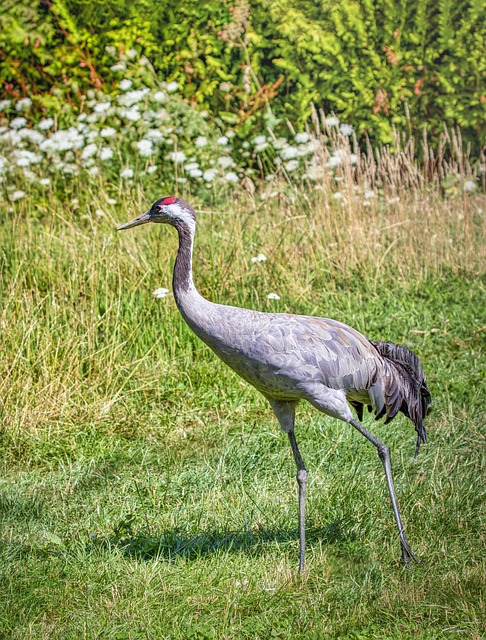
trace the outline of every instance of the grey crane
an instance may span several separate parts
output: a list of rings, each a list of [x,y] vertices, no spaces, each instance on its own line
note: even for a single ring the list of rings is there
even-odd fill
[[[400,411],[412,420],[417,432],[416,455],[426,439],[424,420],[431,399],[425,376],[417,356],[407,348],[390,342],[371,341],[354,329],[335,320],[311,316],[264,312],[212,303],[198,293],[192,279],[192,259],[196,220],[195,212],[184,199],[169,196],[157,200],[147,212],[118,228],[122,230],[151,222],[169,224],[176,228],[179,238],[179,246],[173,274],[173,292],[178,309],[189,326],[224,362],[268,399],[283,431],[287,433],[297,468],[297,480],[299,492],[300,572],[304,571],[305,555],[305,503],[307,472],[294,435],[295,410],[300,400],[306,400],[322,412],[352,425],[375,446],[383,465],[399,536],[404,564],[408,566],[412,560],[417,561],[406,538],[395,493],[388,447],[381,442],[360,423],[365,405],[379,418],[386,416],[387,422]],[[354,418],[350,406],[356,411],[359,421]]]

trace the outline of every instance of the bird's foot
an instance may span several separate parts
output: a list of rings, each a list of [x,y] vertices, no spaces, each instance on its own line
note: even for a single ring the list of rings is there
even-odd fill
[[[421,564],[417,558],[412,551],[408,542],[404,535],[400,540],[402,551],[402,557],[403,563],[406,568],[409,568],[412,560],[417,564]]]

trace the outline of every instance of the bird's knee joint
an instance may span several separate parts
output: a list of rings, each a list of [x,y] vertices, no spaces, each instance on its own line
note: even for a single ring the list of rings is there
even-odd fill
[[[389,457],[389,450],[387,446],[382,444],[378,447],[378,454],[380,458],[383,462]]]
[[[297,473],[297,481],[299,485],[304,485],[305,487],[307,480],[307,471],[304,469],[299,469]]]

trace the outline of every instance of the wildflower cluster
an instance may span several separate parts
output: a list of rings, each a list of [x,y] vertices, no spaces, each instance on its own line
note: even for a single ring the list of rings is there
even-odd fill
[[[66,111],[61,125],[58,113],[44,113],[40,119],[32,99],[0,100],[0,178],[11,201],[21,199],[35,187],[48,188],[52,183],[65,182],[70,176],[85,175],[89,177],[103,176],[115,184],[130,184],[151,180],[171,188],[175,182],[204,190],[215,184],[233,188],[241,183],[251,193],[255,193],[257,179],[261,179],[263,187],[256,192],[261,199],[273,198],[277,193],[272,185],[276,177],[283,177],[288,185],[304,179],[318,188],[318,182],[337,176],[340,169],[358,164],[358,147],[352,126],[333,116],[321,117],[321,131],[313,135],[306,130],[285,136],[275,127],[250,139],[242,139],[238,131],[225,127],[223,117],[210,118],[207,112],[197,110],[180,95],[176,82],[157,82],[144,75],[129,77],[129,61],[144,66],[149,62],[142,56],[138,61],[136,51],[130,49],[112,65],[111,70],[121,76],[112,94],[89,90],[82,101],[80,113]],[[364,187],[364,204],[369,205],[374,193]],[[464,183],[464,192],[474,191],[475,180]],[[338,190],[333,197],[346,201]]]

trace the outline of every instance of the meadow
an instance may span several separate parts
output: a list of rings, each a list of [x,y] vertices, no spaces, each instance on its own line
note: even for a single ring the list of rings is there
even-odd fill
[[[373,339],[388,339],[411,346],[421,358],[433,397],[433,411],[427,421],[429,442],[414,460],[414,428],[402,415],[386,426],[365,417],[365,424],[390,447],[397,491],[408,538],[421,563],[404,570],[381,463],[372,447],[348,426],[301,405],[295,431],[309,472],[307,570],[298,575],[297,487],[291,450],[266,401],[222,364],[190,331],[179,315],[171,293],[152,295],[159,288],[169,288],[177,243],[173,229],[149,226],[117,235],[115,226],[139,214],[162,194],[155,184],[114,182],[93,173],[75,177],[63,191],[48,185],[42,195],[13,199],[3,207],[1,228],[0,447],[0,637],[9,639],[268,638],[308,639],[471,638],[478,640],[484,634],[484,333],[486,325],[484,287],[484,195],[463,187],[468,171],[465,158],[441,159],[444,176],[385,152],[361,158],[356,171],[349,163],[316,183],[281,180],[262,196],[225,187],[212,201],[183,191],[199,213],[195,253],[195,280],[202,294],[215,301],[266,310],[322,315],[347,322]],[[444,183],[446,169],[460,177]]]

